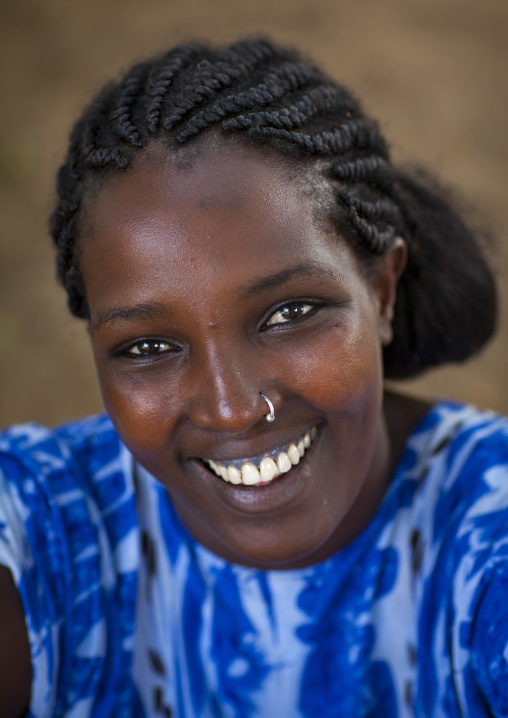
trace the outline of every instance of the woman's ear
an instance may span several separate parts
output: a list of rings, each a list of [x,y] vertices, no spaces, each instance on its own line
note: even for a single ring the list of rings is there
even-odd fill
[[[392,341],[393,337],[392,323],[396,298],[397,283],[406,266],[407,260],[407,245],[402,238],[396,237],[386,254],[381,261],[381,266],[374,280],[374,288],[378,303],[379,335],[382,345],[386,346]]]

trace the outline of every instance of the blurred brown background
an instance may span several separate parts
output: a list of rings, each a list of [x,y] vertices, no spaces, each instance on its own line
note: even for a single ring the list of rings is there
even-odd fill
[[[1,378],[0,424],[31,420],[52,424],[101,409],[85,327],[67,316],[63,291],[56,287],[46,223],[53,201],[54,174],[63,156],[70,124],[98,86],[132,61],[173,44],[196,37],[227,41],[259,31],[304,48],[336,78],[353,88],[371,114],[380,119],[397,160],[421,162],[457,188],[499,238],[497,268],[505,307],[508,270],[508,181],[508,100],[506,90],[508,47],[508,1],[502,0],[174,0],[0,0],[0,61],[2,110],[0,118],[0,363]],[[465,366],[445,368],[404,386],[425,395],[447,395],[508,413],[508,334],[505,308],[498,337],[482,355]]]

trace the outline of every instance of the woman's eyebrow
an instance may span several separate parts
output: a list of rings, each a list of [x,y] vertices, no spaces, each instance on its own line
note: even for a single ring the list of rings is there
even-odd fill
[[[149,319],[162,314],[167,315],[169,311],[167,306],[158,302],[151,302],[149,303],[142,303],[130,306],[119,307],[108,310],[99,311],[91,323],[91,332],[97,331],[106,324],[118,321],[134,322],[138,320]]]
[[[247,283],[241,289],[240,295],[243,299],[263,292],[268,289],[285,284],[296,278],[312,277],[321,278],[325,276],[335,281],[339,280],[341,277],[328,266],[317,262],[305,262]]]
[[[326,276],[337,282],[339,277],[331,268],[318,262],[305,262],[250,282],[243,285],[239,294],[244,298],[258,294],[276,286],[280,286],[296,278],[313,277],[320,278]],[[148,319],[168,313],[168,307],[162,303],[155,302],[143,303],[99,311],[92,321],[90,327],[93,333],[105,325],[118,321],[131,322]]]

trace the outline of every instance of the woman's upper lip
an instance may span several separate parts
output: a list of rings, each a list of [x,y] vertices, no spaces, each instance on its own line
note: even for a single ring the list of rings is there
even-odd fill
[[[263,442],[259,436],[253,441],[248,441],[244,439],[240,441],[233,441],[229,440],[221,441],[217,440],[213,445],[207,448],[203,445],[203,452],[189,452],[189,459],[210,460],[218,462],[241,460],[262,456],[265,454],[269,454],[291,443],[298,442],[301,437],[315,426],[317,426],[317,421],[298,429],[292,429],[276,435],[270,434]]]

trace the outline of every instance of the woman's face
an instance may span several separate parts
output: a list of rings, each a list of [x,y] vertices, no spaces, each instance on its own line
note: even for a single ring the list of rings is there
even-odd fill
[[[92,343],[105,404],[117,431],[136,459],[166,487],[183,522],[198,541],[230,561],[263,568],[296,568],[321,561],[349,542],[365,526],[379,504],[389,479],[390,449],[382,413],[381,345],[390,339],[390,323],[397,271],[395,252],[390,253],[373,285],[367,282],[347,244],[317,218],[311,171],[291,180],[288,170],[253,149],[218,140],[171,155],[152,149],[132,169],[109,178],[89,204],[82,230],[82,268],[89,302]],[[268,407],[260,392],[269,397],[275,408],[275,421],[266,422]],[[264,456],[263,480],[250,469],[240,470],[244,462],[259,467]],[[304,454],[296,465],[294,448],[304,439]],[[218,476],[208,462],[221,465],[230,481]],[[285,470],[271,480],[267,479],[274,465]]]

